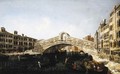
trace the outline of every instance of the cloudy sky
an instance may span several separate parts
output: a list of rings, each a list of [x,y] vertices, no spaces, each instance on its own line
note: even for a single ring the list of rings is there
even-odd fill
[[[0,27],[5,27],[7,31],[11,32],[12,34],[16,29],[20,34],[24,33],[25,35],[39,39],[47,39],[56,36],[61,32],[68,32],[71,36],[79,38],[83,38],[85,36],[89,34],[94,35],[95,32],[98,27],[100,22],[104,19],[108,18],[111,11],[116,4],[120,4],[120,0],[0,0]]]

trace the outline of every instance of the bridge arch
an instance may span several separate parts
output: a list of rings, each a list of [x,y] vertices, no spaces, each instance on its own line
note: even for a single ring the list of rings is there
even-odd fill
[[[52,53],[56,51],[59,51],[63,48],[69,46],[73,46],[70,44],[55,44],[57,45],[53,45],[45,50],[43,53],[47,53],[52,52]]]
[[[81,51],[81,48],[77,46],[75,46],[71,44],[58,44],[54,45],[46,49],[43,53],[51,53],[49,52],[53,53],[57,51],[62,51],[71,52],[75,51],[73,52],[77,52]]]
[[[47,45],[46,43],[46,46],[43,46],[43,50],[44,48],[45,50],[53,46],[60,45],[60,44],[67,45],[75,46],[81,48],[82,48],[83,43],[78,41],[70,41],[72,40],[68,41],[70,40],[65,41],[61,41],[57,40],[57,41],[51,43]]]

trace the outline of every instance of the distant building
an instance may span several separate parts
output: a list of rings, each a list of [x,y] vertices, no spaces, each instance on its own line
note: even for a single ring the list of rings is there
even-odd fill
[[[106,19],[104,19],[100,24],[100,25],[97,31],[96,30],[95,39],[96,47],[98,50],[103,49],[103,51],[108,51],[109,53],[109,25],[106,21]]]
[[[94,38],[90,35],[87,35],[87,36],[83,38],[83,39],[94,42]]]
[[[36,41],[36,39],[29,37],[23,35],[25,34],[22,34],[22,36],[17,34],[19,33],[16,31],[15,30],[13,35],[12,33],[5,31],[7,30],[3,27],[1,27],[0,32],[0,52],[9,52],[20,51],[24,51],[29,49],[33,49],[34,48],[34,44]]]
[[[103,51],[108,52],[113,54],[120,53],[120,5],[115,6],[114,8],[110,14],[110,16],[108,21],[107,23],[105,19],[104,21],[100,23],[100,25],[95,34],[95,39],[96,47],[97,49],[101,49]]]

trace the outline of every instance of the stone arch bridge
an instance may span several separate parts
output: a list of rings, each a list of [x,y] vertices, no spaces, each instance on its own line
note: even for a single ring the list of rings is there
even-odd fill
[[[80,39],[72,37],[67,33],[65,32],[63,32],[59,34],[59,36],[54,37],[47,40],[40,40],[35,43],[35,48],[34,46],[33,52],[40,52],[41,54],[49,48],[56,45],[62,44],[65,45],[63,44],[67,45],[66,44],[68,45],[72,45],[77,47],[81,49],[86,48],[92,48],[93,50],[94,46],[94,43],[90,41]]]

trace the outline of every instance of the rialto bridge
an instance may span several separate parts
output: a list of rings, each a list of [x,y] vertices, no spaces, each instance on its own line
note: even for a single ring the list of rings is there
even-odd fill
[[[71,37],[68,33],[64,32],[63,32],[61,33],[57,36],[46,40],[38,40],[35,44],[35,48],[34,46],[33,52],[38,52],[42,54],[44,52],[48,52],[55,51],[57,49],[58,50],[62,50],[60,49],[65,48],[66,49],[65,47],[67,46],[67,50],[72,51],[74,51],[74,50],[72,50],[74,46],[75,52],[76,51],[79,51],[83,49],[84,48],[88,49],[86,48],[94,49],[94,44],[95,46],[94,42],[89,41],[80,39],[79,38]],[[71,46],[72,48],[72,49],[70,48]]]

